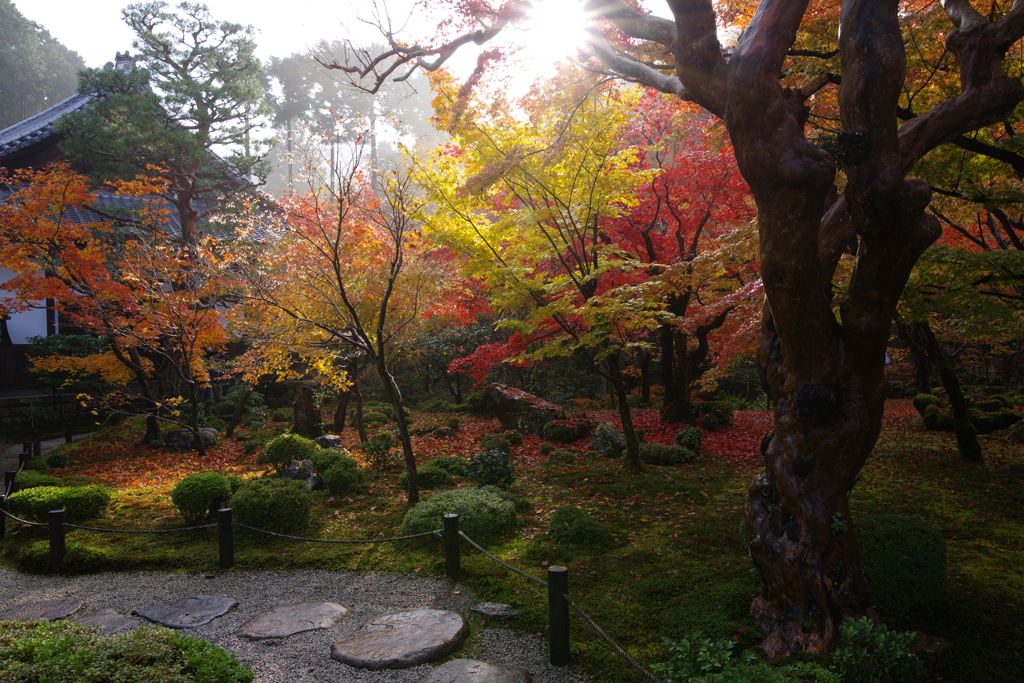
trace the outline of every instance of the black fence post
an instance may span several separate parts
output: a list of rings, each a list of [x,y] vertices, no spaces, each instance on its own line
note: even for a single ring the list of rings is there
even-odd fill
[[[65,439],[67,444],[73,443],[73,431],[72,424],[68,422],[69,423],[65,423]]]
[[[39,430],[33,430],[33,456],[37,458],[42,456],[41,447],[41,436]]]
[[[217,513],[218,527],[219,555],[219,566],[225,569],[230,568],[233,564],[234,557],[233,542],[233,535],[232,512],[231,508],[220,508]]]
[[[14,484],[17,475],[17,471],[5,471],[4,476],[4,486],[2,494],[6,496],[13,492]]]
[[[563,566],[553,566],[548,568],[549,635],[549,642],[550,662],[551,666],[565,666],[569,664],[569,608],[567,595],[568,591],[568,568]]]
[[[444,514],[443,519],[444,543],[446,571],[448,578],[454,579],[460,571],[459,530],[459,516],[456,514]]]
[[[31,442],[26,442],[23,452],[19,456],[19,468],[23,468],[28,463],[32,456],[31,455],[32,447]]]
[[[65,552],[64,510],[53,510],[49,512],[50,563],[50,567],[51,571],[55,572],[59,571]]]

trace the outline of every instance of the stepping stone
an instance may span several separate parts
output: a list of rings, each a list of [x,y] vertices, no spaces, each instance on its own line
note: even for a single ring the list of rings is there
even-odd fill
[[[140,628],[143,623],[138,620],[122,615],[113,610],[106,609],[74,620],[79,624],[89,627],[99,627],[99,635],[107,636],[130,631]]]
[[[423,678],[417,683],[532,683],[532,674],[525,669],[497,664],[493,664],[473,659],[456,659],[445,663]]]
[[[0,613],[0,621],[11,620],[52,621],[67,618],[82,606],[83,602],[75,599],[61,599],[59,600],[48,600],[26,603],[8,609]]]
[[[317,629],[329,628],[334,625],[349,611],[337,603],[312,601],[280,605],[258,615],[247,621],[235,634],[250,639],[284,638],[297,633]]]
[[[132,614],[170,628],[180,629],[197,627],[208,623],[214,619],[225,614],[239,604],[236,600],[223,596],[212,596],[200,595],[184,598],[168,604],[155,604],[133,611]]]
[[[487,617],[492,618],[501,618],[514,617],[519,615],[520,611],[507,604],[489,602],[485,602],[472,606],[470,609]]]
[[[468,623],[461,615],[447,611],[427,609],[416,609],[378,616],[365,624],[357,631],[332,645],[331,658],[355,668],[374,670],[407,668],[439,659],[455,651],[462,643],[469,633]]]

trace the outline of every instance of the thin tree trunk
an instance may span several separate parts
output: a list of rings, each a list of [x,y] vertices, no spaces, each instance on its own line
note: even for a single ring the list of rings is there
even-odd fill
[[[938,372],[949,400],[954,422],[954,430],[961,459],[968,462],[979,463],[984,461],[980,444],[977,437],[977,431],[969,417],[967,401],[962,391],[958,377],[939,345],[937,339],[927,323],[920,323],[919,328],[926,340],[929,355]]]
[[[915,387],[918,393],[933,394],[933,389],[931,383],[931,364],[929,357],[926,339],[922,344],[917,338],[916,331],[916,325],[907,323],[899,318],[895,321],[898,335],[908,346],[915,364]]]
[[[611,388],[610,394],[615,396],[623,434],[626,444],[626,451],[623,457],[624,468],[631,471],[638,472],[646,471],[639,453],[640,440],[632,421],[631,410],[628,403],[628,396],[618,359],[613,353],[604,363]]]
[[[419,500],[417,469],[409,431],[408,423],[404,414],[404,405],[401,393],[394,378],[385,366],[381,358],[377,363],[377,368],[393,407],[406,467],[407,481],[407,500],[410,506],[415,505]]]

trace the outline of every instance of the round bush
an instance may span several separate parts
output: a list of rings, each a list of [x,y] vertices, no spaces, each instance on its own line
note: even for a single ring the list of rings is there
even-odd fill
[[[444,514],[459,514],[459,529],[478,542],[482,538],[503,536],[515,529],[519,521],[513,497],[493,487],[475,487],[446,490],[437,493],[410,509],[402,522],[402,532],[406,534],[424,533],[442,528]]]
[[[430,490],[444,487],[454,485],[455,481],[451,473],[445,469],[436,465],[431,461],[417,469],[417,481],[419,489]],[[398,481],[399,488],[403,489],[407,488],[408,482],[408,475],[406,471],[402,471]]]
[[[515,476],[511,466],[509,454],[502,450],[495,449],[482,452],[473,456],[466,470],[466,478],[481,485],[495,485],[506,487],[514,481]]]
[[[353,460],[341,451],[336,449],[329,449],[321,448],[309,457],[311,461],[315,472],[323,474],[341,458]]]
[[[13,494],[7,499],[9,511],[16,516],[43,523],[47,523],[49,510],[64,509],[64,522],[78,523],[105,515],[111,497],[110,492],[106,487],[98,486],[76,487],[51,487],[47,486],[28,489]]]
[[[92,573],[110,569],[115,561],[115,555],[107,548],[89,545],[77,542],[68,542],[61,563],[61,573]],[[19,567],[25,571],[37,573],[48,573],[50,569],[50,549],[48,540],[41,540],[33,543],[20,552],[17,557]]]
[[[861,550],[862,568],[868,575],[873,602],[885,615],[900,618],[909,617],[913,611],[929,606],[939,597],[946,577],[946,550],[945,541],[939,532],[932,529],[918,516],[880,514],[862,517],[856,521],[856,531]]]
[[[70,463],[69,457],[65,453],[57,451],[45,456],[44,460],[47,466],[52,469],[60,469],[68,466]]]
[[[691,463],[695,458],[694,452],[682,446],[676,445],[654,444],[644,443],[640,445],[640,456],[642,460],[657,465],[672,465]]]
[[[602,545],[608,541],[608,535],[596,520],[578,508],[570,506],[563,506],[555,510],[548,525],[547,534],[557,543],[561,543],[581,545]]]
[[[486,451],[497,450],[508,452],[511,447],[511,443],[506,434],[486,434],[481,436],[478,442],[482,450]]]
[[[52,468],[46,463],[45,457],[36,457],[30,459],[24,466],[24,470],[43,472],[47,471]]]
[[[59,478],[43,474],[39,472],[28,470],[23,470],[16,475],[13,491],[19,491],[37,487],[48,486],[66,486],[65,482]]]
[[[279,475],[283,473],[293,460],[302,460],[309,459],[321,449],[314,441],[297,434],[285,434],[274,438],[268,443],[265,450],[257,457],[256,462],[262,464],[271,464]]]
[[[440,468],[446,471],[453,476],[464,477],[466,473],[466,469],[467,465],[465,460],[459,456],[451,455],[443,455],[432,459],[425,464]]]
[[[700,429],[693,427],[687,427],[676,434],[674,440],[676,444],[696,453],[701,449],[704,437],[703,433]]]
[[[231,485],[225,477],[215,472],[202,472],[188,475],[181,480],[171,492],[171,499],[186,522],[189,526],[201,524],[207,519],[211,506],[216,498],[228,499],[231,495]]]
[[[291,421],[293,414],[293,408],[275,408],[270,415],[270,420],[274,422],[287,422]]]
[[[274,478],[268,479],[252,480],[241,486],[232,498],[232,505],[235,521],[241,524],[276,533],[290,533],[302,530],[308,526],[310,511],[312,507],[312,495],[304,482],[296,480]]]
[[[715,415],[709,414],[698,415],[695,421],[697,426],[707,431],[711,431],[713,432],[718,430],[720,426],[720,421]]]
[[[330,495],[341,495],[360,490],[363,485],[363,474],[355,460],[345,455],[338,453],[330,465],[322,474],[323,481]]]
[[[923,416],[925,410],[929,405],[933,405],[939,407],[943,406],[943,401],[934,395],[921,393],[913,397],[912,403],[917,412]]]
[[[388,418],[382,413],[374,411],[363,412],[363,423],[366,425],[371,425],[382,424],[388,422]]]

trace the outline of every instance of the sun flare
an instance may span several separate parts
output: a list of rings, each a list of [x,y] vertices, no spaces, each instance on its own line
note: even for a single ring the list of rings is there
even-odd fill
[[[530,59],[539,66],[547,67],[556,62],[573,55],[580,47],[584,46],[587,38],[585,30],[591,23],[590,15],[584,11],[581,0],[534,0],[529,19],[524,24],[526,45],[530,53]]]

